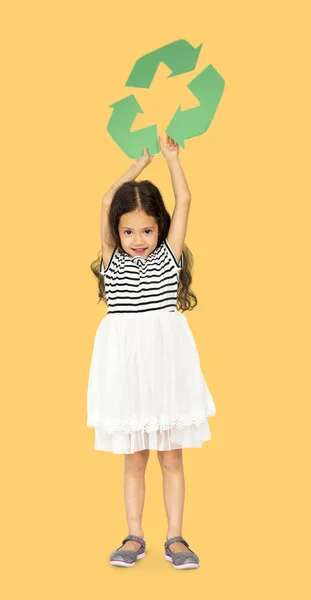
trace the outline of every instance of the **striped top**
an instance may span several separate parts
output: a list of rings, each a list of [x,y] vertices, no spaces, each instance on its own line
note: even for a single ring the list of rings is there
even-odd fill
[[[100,265],[100,272],[104,277],[108,310],[107,314],[122,313],[131,313],[161,310],[176,311],[177,290],[180,270],[183,266],[183,252],[178,263],[166,237],[166,239],[145,258],[138,256],[132,257],[124,251],[120,252],[117,245],[114,249],[106,269],[104,267],[102,259]]]

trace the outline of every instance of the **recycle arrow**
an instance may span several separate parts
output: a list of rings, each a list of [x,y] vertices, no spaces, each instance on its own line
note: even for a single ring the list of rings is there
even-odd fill
[[[194,79],[190,82],[187,86],[200,102],[200,106],[181,111],[181,105],[178,108],[165,132],[184,149],[184,140],[203,134],[206,132],[212,120],[224,90],[225,83],[220,74],[216,71],[212,65],[209,65]]]
[[[201,44],[196,48],[185,40],[181,39],[166,45],[143,56],[137,60],[126,82],[126,86],[142,88],[149,88],[156,73],[158,67],[161,62],[165,63],[172,71],[168,78],[171,78],[190,71],[194,70],[203,44]]]
[[[158,137],[157,132],[157,125],[148,126],[137,131],[130,131],[133,124],[138,113],[143,113],[143,111],[134,95],[132,94],[111,105],[110,108],[115,108],[107,125],[107,130],[119,146],[129,157],[134,159],[142,156],[144,147],[148,148],[149,155],[153,155],[159,153]]]

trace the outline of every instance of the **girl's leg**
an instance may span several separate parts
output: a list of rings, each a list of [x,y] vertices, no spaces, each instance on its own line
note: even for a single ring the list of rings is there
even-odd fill
[[[142,527],[142,518],[145,496],[145,473],[147,464],[149,457],[149,450],[138,451],[132,454],[124,454],[124,496],[126,515],[128,527],[128,535],[131,534],[144,538],[144,533]],[[141,547],[139,543],[131,540],[122,545],[122,550],[137,550]]]
[[[182,526],[185,495],[185,484],[183,462],[182,449],[177,450],[161,451],[157,451],[158,459],[161,467],[163,479],[163,495],[168,523],[168,527],[166,535],[166,539],[177,536],[182,536]],[[190,550],[181,542],[175,542],[170,545],[170,549],[174,552],[186,552]]]

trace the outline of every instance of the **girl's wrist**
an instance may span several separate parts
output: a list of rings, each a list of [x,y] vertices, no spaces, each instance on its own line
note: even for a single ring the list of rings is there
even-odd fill
[[[167,163],[169,168],[172,167],[177,164],[180,164],[179,156],[175,156],[177,157],[172,157],[168,159],[166,159]]]
[[[140,174],[144,167],[140,164],[135,161],[133,161],[130,167],[129,171],[132,175],[134,180]]]

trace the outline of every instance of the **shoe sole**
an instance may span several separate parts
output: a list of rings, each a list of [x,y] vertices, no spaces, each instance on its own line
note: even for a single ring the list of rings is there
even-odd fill
[[[117,561],[111,560],[113,561],[109,561],[109,564],[113,566],[130,567],[131,567],[135,566],[136,562],[136,561],[129,563],[124,561],[116,560]],[[145,553],[141,553],[141,554],[137,556],[137,560],[141,559],[141,558],[145,557]]]
[[[200,564],[198,563],[190,563],[189,562],[179,565],[177,565],[173,564],[174,568],[178,570],[191,569],[199,568]],[[165,559],[168,561],[173,563],[173,559],[168,555],[165,554]]]

